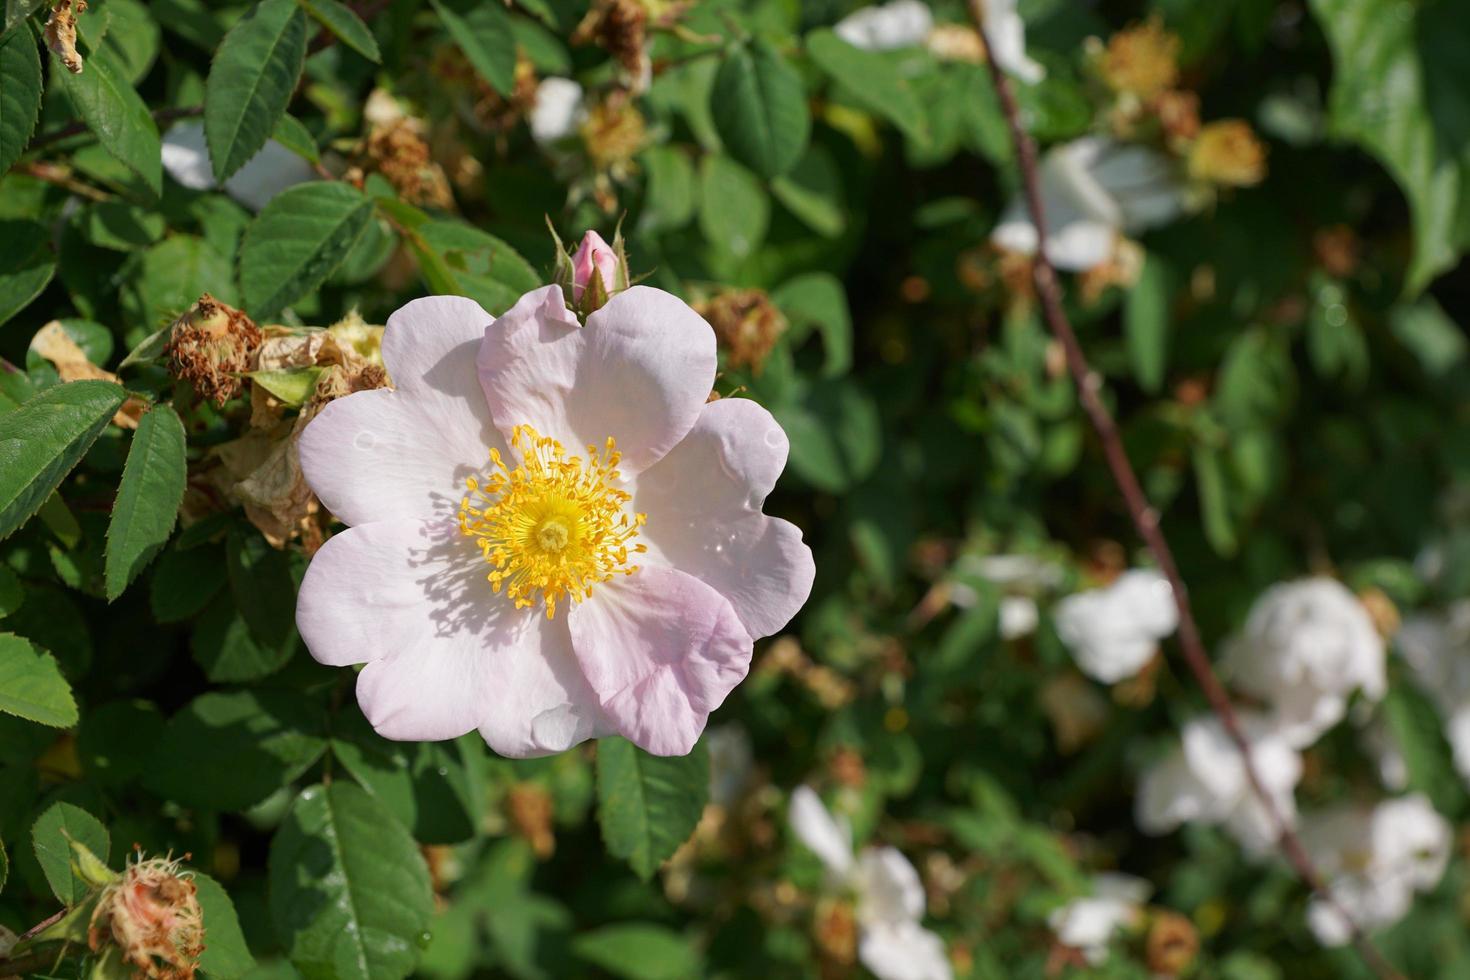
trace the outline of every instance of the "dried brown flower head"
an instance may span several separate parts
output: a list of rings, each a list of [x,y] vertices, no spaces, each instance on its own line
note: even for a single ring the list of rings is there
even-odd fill
[[[1239,119],[1227,119],[1203,125],[1188,155],[1189,174],[1196,179],[1219,185],[1245,187],[1260,183],[1266,176],[1266,147],[1256,136],[1248,123]]]
[[[713,327],[719,346],[726,352],[727,364],[732,368],[747,368],[758,375],[775,346],[788,327],[787,320],[764,291],[756,289],[724,290],[706,301],[696,304],[695,308]]]
[[[649,22],[649,11],[640,0],[596,0],[573,34],[572,43],[579,44],[594,43],[610,53],[632,79],[640,79],[646,62],[647,33]]]
[[[585,121],[581,124],[580,132],[589,160],[597,171],[619,171],[644,147],[647,138],[645,119],[625,93],[615,91],[589,107]]]
[[[134,862],[114,881],[104,886],[89,924],[88,945],[95,952],[104,952],[109,945],[118,948],[125,962],[136,968],[136,976],[156,980],[191,980],[204,949],[205,928],[194,882],[180,873],[180,863],[163,857]]]
[[[555,839],[553,829],[553,801],[550,792],[535,782],[520,782],[511,787],[506,796],[507,815],[517,834],[529,843],[535,855],[542,860],[549,858],[555,851]]]
[[[1173,87],[1178,77],[1178,58],[1180,43],[1178,37],[1164,28],[1160,19],[1156,16],[1143,23],[1132,26],[1113,35],[1099,56],[1097,69],[1104,83],[1114,92],[1147,100]]]
[[[1198,933],[1189,919],[1178,913],[1166,910],[1155,910],[1151,915],[1151,921],[1145,944],[1146,961],[1150,970],[1157,976],[1172,977],[1181,974],[1193,963],[1199,948]]]
[[[190,382],[199,395],[221,406],[243,390],[240,374],[252,368],[255,353],[262,343],[262,332],[246,314],[223,303],[206,293],[172,325],[166,349],[173,377]]]

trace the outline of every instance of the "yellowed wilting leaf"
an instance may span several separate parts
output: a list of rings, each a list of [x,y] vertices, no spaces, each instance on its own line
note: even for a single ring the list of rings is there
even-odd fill
[[[67,333],[60,321],[53,320],[41,328],[31,342],[31,349],[51,363],[63,382],[82,380],[99,380],[121,383],[116,375],[92,363],[82,349]],[[121,428],[135,429],[146,407],[142,400],[130,397],[117,412],[112,421]]]

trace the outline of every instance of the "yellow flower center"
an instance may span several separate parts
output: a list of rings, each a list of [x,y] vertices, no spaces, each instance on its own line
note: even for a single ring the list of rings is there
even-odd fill
[[[647,551],[644,544],[629,544],[646,520],[646,514],[627,515],[625,507],[632,497],[618,487],[620,454],[610,436],[603,449],[588,445],[586,458],[570,456],[557,440],[539,435],[530,425],[519,425],[513,431],[511,445],[521,453],[523,463],[512,469],[496,449],[490,449],[490,464],[484,476],[467,478],[468,493],[462,500],[458,518],[462,533],[475,539],[487,563],[493,566],[487,577],[498,594],[503,588],[517,608],[529,608],[542,601],[548,618],[553,618],[560,599],[578,602],[591,593],[594,584],[637,572],[638,566],[628,564],[629,555]]]

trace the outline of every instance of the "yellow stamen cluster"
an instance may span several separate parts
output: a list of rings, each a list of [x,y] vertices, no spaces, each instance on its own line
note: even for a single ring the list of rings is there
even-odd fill
[[[538,599],[544,602],[547,618],[554,618],[557,605],[565,596],[573,604],[588,596],[595,584],[638,571],[638,566],[628,564],[629,555],[647,551],[644,544],[629,544],[646,520],[646,514],[627,515],[625,508],[632,496],[618,488],[620,455],[611,436],[601,450],[589,444],[586,459],[568,455],[559,441],[541,435],[528,424],[515,427],[510,443],[523,460],[513,469],[495,448],[490,450],[490,465],[484,477],[469,477],[458,515],[461,532],[475,539],[492,570],[487,577],[497,593],[504,589],[517,608],[532,608]]]

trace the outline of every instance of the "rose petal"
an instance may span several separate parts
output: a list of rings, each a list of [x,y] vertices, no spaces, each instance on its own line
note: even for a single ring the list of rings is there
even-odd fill
[[[639,539],[651,547],[650,560],[660,560],[707,583],[728,599],[749,634],[756,638],[776,633],[796,614],[809,596],[815,572],[812,554],[795,525],[761,514],[761,504],[785,465],[789,442],[769,411],[749,399],[729,398],[707,404],[689,434],[662,459],[639,477],[633,509],[649,516]]]
[[[807,848],[814,852],[829,871],[838,876],[845,876],[852,870],[854,863],[851,829],[845,820],[840,821],[827,810],[816,793],[809,786],[798,786],[792,793],[788,813],[792,830]]]
[[[486,326],[494,320],[474,300],[445,296],[414,300],[390,316],[383,339],[383,358],[395,390],[376,390],[349,395],[328,404],[303,430],[298,445],[303,474],[326,508],[349,525],[405,518],[447,518],[456,513],[466,477],[485,468],[490,447],[504,449],[478,383],[474,359]]]
[[[859,856],[859,901],[857,911],[859,921],[865,924],[880,922],[898,922],[923,918],[926,902],[924,890],[918,873],[911,862],[896,847],[866,847]]]
[[[565,623],[517,609],[490,588],[478,550],[449,522],[395,521],[358,525],[332,537],[314,557],[303,580],[298,601],[297,626],[314,659],[335,666],[371,661],[358,678],[357,697],[369,721],[384,737],[407,740],[449,739],[478,728],[495,752],[514,758],[558,752],[581,740],[611,732],[572,655]]]
[[[944,944],[940,937],[913,920],[873,925],[863,929],[859,941],[859,957],[865,967],[881,980],[949,980],[953,975]]]
[[[620,733],[654,755],[683,755],[691,750],[711,713],[747,674],[753,644],[727,600],[709,586],[684,573],[662,567],[645,567],[635,574],[597,587],[593,595],[573,608],[567,617],[575,655],[610,721]]]
[[[716,363],[714,333],[707,323],[678,298],[660,290],[638,286],[619,292],[581,328],[566,306],[559,286],[549,286],[527,294],[486,332],[479,356],[480,380],[496,424],[508,440],[516,425],[528,424],[579,453],[588,445],[601,446],[610,435],[623,453],[623,473],[630,475],[642,471],[675,446],[693,426],[712,387]]]

